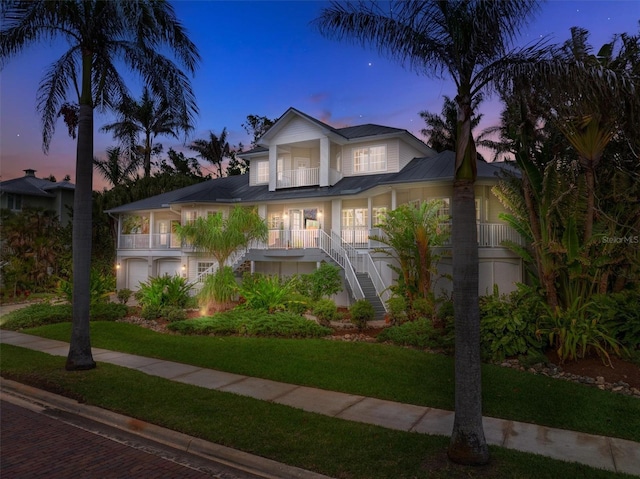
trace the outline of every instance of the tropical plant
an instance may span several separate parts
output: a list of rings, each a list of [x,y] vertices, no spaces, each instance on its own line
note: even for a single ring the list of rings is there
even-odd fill
[[[153,94],[148,86],[144,86],[140,100],[136,100],[127,94],[116,107],[118,121],[102,126],[101,131],[112,132],[115,139],[119,140],[127,150],[140,158],[143,165],[145,177],[149,177],[151,173],[151,156],[162,149],[162,145],[154,145],[155,137],[163,135],[178,138],[178,133],[182,132],[186,135],[193,130],[193,115],[196,110],[188,108],[185,103],[172,103],[163,95]],[[142,136],[142,144],[138,143]]]
[[[95,0],[80,1],[22,0],[7,0],[2,5],[3,21],[0,30],[0,58],[3,65],[11,58],[33,44],[60,38],[66,39],[70,47],[47,71],[38,91],[38,108],[43,118],[43,150],[48,151],[58,117],[66,103],[77,104],[77,110],[71,109],[67,124],[74,138],[77,129],[77,147],[72,246],[74,286],[73,299],[73,326],[66,368],[70,370],[90,369],[96,367],[91,352],[89,323],[92,213],[93,129],[94,107],[109,109],[116,107],[128,94],[124,79],[116,67],[116,59],[135,73],[139,73],[154,94],[166,99],[182,111],[195,113],[196,107],[188,78],[180,67],[192,74],[199,59],[196,47],[188,38],[170,3],[145,1],[110,2]],[[174,54],[176,62],[165,56],[165,51]]]
[[[272,313],[276,311],[280,311],[285,310],[289,297],[293,290],[293,285],[291,281],[283,281],[277,275],[249,274],[243,275],[243,280],[240,287],[239,294],[245,301],[243,306],[249,309],[257,309],[266,310]]]
[[[212,131],[209,132],[209,139],[195,139],[189,146],[190,149],[198,152],[198,157],[207,161],[213,165],[216,170],[215,175],[219,178],[223,176],[223,169],[222,171],[223,162],[231,156],[231,148],[227,140],[228,132],[224,127],[219,137]]]
[[[323,10],[317,23],[323,33],[341,39],[350,39],[365,45],[370,45],[420,72],[437,76],[448,74],[456,84],[457,126],[452,204],[453,286],[455,298],[456,343],[455,350],[456,358],[455,379],[456,393],[454,426],[448,453],[450,460],[465,464],[486,464],[489,456],[482,425],[478,290],[478,249],[475,222],[475,197],[474,186],[477,173],[477,155],[471,128],[474,101],[483,90],[496,87],[497,73],[511,57],[507,50],[538,6],[534,0],[506,1],[470,1],[399,1],[384,5],[375,3],[337,4]],[[535,60],[534,52],[539,48],[535,44],[519,56]]]
[[[203,285],[197,296],[198,302],[205,312],[228,309],[234,299],[236,299],[238,291],[238,285],[234,274],[232,268],[228,266],[216,269],[215,273],[205,276],[203,281]]]
[[[426,299],[431,298],[432,276],[437,273],[435,265],[440,256],[434,253],[433,249],[443,244],[448,236],[448,232],[444,224],[449,218],[439,214],[443,203],[438,200],[422,202],[417,208],[406,204],[386,213],[378,226],[384,234],[378,235],[372,235],[371,239],[387,246],[375,248],[375,251],[389,256],[394,259],[398,266],[393,265],[389,266],[399,274],[398,293],[406,298],[409,303],[409,310],[413,307],[413,302],[419,298]]]
[[[123,289],[118,290],[116,294],[118,301],[122,304],[126,304],[129,300],[131,297],[133,293],[131,289],[125,288],[121,288]]]
[[[108,301],[110,294],[115,290],[115,279],[113,275],[107,276],[102,274],[101,272],[94,268],[91,272],[90,279],[90,301],[91,305]],[[73,303],[73,294],[75,290],[73,286],[73,278],[67,281],[63,279],[59,281],[58,294],[66,299],[69,303]]]
[[[104,160],[97,158],[93,158],[94,166],[99,173],[114,187],[128,180],[137,170],[139,163],[137,157],[123,154],[121,147],[113,147],[106,150],[107,156]]]
[[[336,294],[342,291],[342,285],[341,270],[338,266],[324,262],[318,268],[308,275],[309,277],[310,296],[312,300],[316,301],[322,298]]]
[[[136,299],[142,307],[149,306],[161,309],[165,307],[172,307],[185,308],[189,302],[190,292],[192,288],[185,278],[177,275],[171,276],[166,274],[162,276],[149,278],[146,282],[140,283],[139,289],[136,293]]]

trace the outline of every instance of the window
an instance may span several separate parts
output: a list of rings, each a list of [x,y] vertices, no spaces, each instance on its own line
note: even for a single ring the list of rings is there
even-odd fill
[[[372,218],[374,226],[381,223],[386,217],[386,216],[388,209],[387,207],[374,207],[372,210],[372,214],[373,218]]]
[[[186,211],[185,214],[185,224],[193,224],[196,220],[198,216],[198,215],[197,211]]]
[[[354,149],[353,156],[354,164],[353,171],[363,173],[371,172],[386,171],[387,167],[386,158],[386,146],[377,146],[373,147]]]
[[[448,198],[438,198],[439,201],[441,201],[441,206],[438,211],[438,216],[444,216],[449,217],[450,215],[450,199]]]
[[[261,184],[269,182],[269,161],[261,161],[257,163],[257,170],[256,183]]]
[[[354,209],[344,209],[342,212],[342,227],[345,228],[368,227],[368,208],[356,208]]]
[[[281,213],[273,213],[269,215],[267,224],[269,229],[281,229],[283,226],[283,219]]]
[[[7,209],[16,211],[22,209],[22,197],[19,195],[8,194],[7,197]]]
[[[197,265],[197,275],[200,276],[206,273],[211,274],[214,272],[210,270],[214,265],[214,262],[198,262]]]

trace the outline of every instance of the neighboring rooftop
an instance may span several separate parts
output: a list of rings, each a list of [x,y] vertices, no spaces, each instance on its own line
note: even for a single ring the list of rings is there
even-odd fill
[[[49,191],[57,189],[63,189],[74,190],[75,186],[68,181],[54,182],[47,179],[38,178],[35,176],[36,170],[32,169],[24,169],[25,174],[24,176],[0,182],[0,193],[14,194],[31,196],[54,197],[54,195]]]

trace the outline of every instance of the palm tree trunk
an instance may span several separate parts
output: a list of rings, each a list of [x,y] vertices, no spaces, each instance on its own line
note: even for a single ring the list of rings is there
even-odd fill
[[[69,351],[65,368],[69,370],[83,370],[95,368],[96,364],[92,357],[90,338],[90,280],[92,236],[92,186],[93,164],[93,108],[91,99],[90,76],[91,55],[87,55],[84,60],[85,70],[83,74],[83,95],[80,100],[76,165],[76,184],[74,198],[72,251],[73,273],[73,293],[72,300],[73,306],[72,331]]]
[[[585,175],[587,190],[587,209],[586,214],[584,235],[583,240],[586,245],[591,238],[593,228],[593,224],[595,213],[595,176],[593,167],[590,165],[585,168]]]
[[[457,180],[454,184],[452,203],[453,278],[455,329],[455,420],[448,452],[449,459],[457,463],[471,465],[479,465],[488,463],[489,455],[482,424],[480,329],[478,290],[479,273],[477,235],[475,215],[474,182],[467,180]]]

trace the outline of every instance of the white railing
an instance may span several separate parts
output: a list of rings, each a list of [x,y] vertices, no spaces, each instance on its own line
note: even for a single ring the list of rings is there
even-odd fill
[[[349,244],[353,245],[357,245],[360,247],[364,247],[368,246],[370,232],[368,228],[364,227],[357,227],[353,228],[346,228],[341,230],[341,238],[343,242]]]
[[[502,247],[502,242],[507,240],[523,246],[525,243],[522,237],[512,228],[508,225],[500,223],[477,223],[477,231],[478,247]],[[445,231],[451,232],[451,223],[446,223],[442,225]],[[451,246],[451,239],[450,235],[448,239],[443,246]]]
[[[318,248],[318,242],[319,230],[269,230],[267,248],[272,249],[295,249]]]
[[[279,188],[298,187],[303,186],[315,186],[319,185],[319,168],[302,168],[291,170],[285,170],[277,173],[277,182],[276,187]]]
[[[150,238],[149,234],[121,234],[119,238],[119,249],[150,249]]]
[[[377,293],[381,300],[386,311],[388,311],[387,301],[392,295],[388,285],[385,285],[380,274],[371,257],[368,253],[358,255],[362,257],[365,271],[369,276],[373,283]]]
[[[319,241],[319,247],[335,261],[342,266],[345,272],[345,276],[354,296],[355,300],[359,300],[365,297],[352,265],[349,259],[346,251],[341,244],[322,230],[319,230],[321,241]]]

